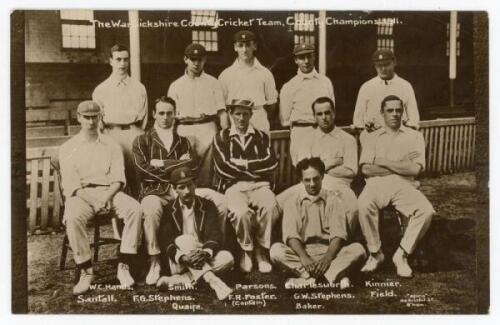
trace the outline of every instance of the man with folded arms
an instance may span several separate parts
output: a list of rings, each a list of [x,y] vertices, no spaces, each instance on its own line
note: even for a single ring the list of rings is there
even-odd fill
[[[179,135],[187,137],[193,146],[198,158],[200,159],[199,164],[197,182],[199,187],[208,187],[212,186],[213,164],[211,145],[214,136],[217,132],[219,124],[221,128],[228,128],[228,121],[222,89],[220,82],[212,76],[204,72],[204,67],[207,60],[207,53],[204,47],[199,44],[194,43],[187,46],[184,52],[184,61],[186,64],[185,74],[171,84],[168,91],[168,96],[175,99],[178,124],[177,129]]]
[[[279,213],[275,196],[271,189],[271,182],[274,170],[277,166],[277,160],[271,147],[270,138],[266,133],[251,126],[250,121],[254,105],[252,101],[244,99],[234,99],[228,107],[233,123],[231,128],[220,131],[214,139],[214,154],[215,170],[219,178],[219,191],[225,193],[228,210],[228,217],[234,227],[237,239],[243,252],[240,261],[240,269],[244,272],[250,272],[253,267],[252,257],[254,256],[257,262],[259,271],[263,273],[270,272],[272,268],[267,254],[271,243],[271,232],[273,224],[278,220]]]
[[[157,283],[158,287],[168,286],[180,283],[187,284],[194,283],[203,278],[216,293],[218,299],[223,300],[233,291],[216,275],[232,268],[234,262],[233,257],[229,251],[221,250],[221,243],[222,235],[216,207],[212,201],[200,197],[195,194],[195,177],[191,169],[187,167],[179,167],[172,172],[171,181],[177,194],[177,198],[166,206],[160,225],[160,239],[162,271],[162,276]],[[170,268],[172,276],[167,276],[165,271]]]
[[[116,140],[122,148],[124,155],[125,167],[125,171],[129,189],[132,196],[137,197],[139,189],[139,184],[135,172],[132,150],[132,142],[138,135],[143,134],[147,124],[148,116],[148,104],[146,90],[143,84],[128,75],[129,61],[129,51],[127,47],[118,44],[111,47],[109,62],[112,68],[111,75],[96,87],[92,95],[92,99],[99,104],[103,115],[104,133],[108,134]]]
[[[126,185],[124,170],[123,154],[118,143],[108,136],[99,133],[98,126],[100,115],[100,107],[93,101],[84,101],[77,107],[77,118],[81,126],[81,131],[61,146],[59,152],[62,183],[65,199],[64,221],[69,242],[74,254],[74,259],[80,272],[79,282],[73,287],[73,293],[77,295],[88,291],[94,278],[91,260],[91,253],[86,224],[91,218],[99,218],[103,214],[112,211],[124,221],[124,225],[120,248],[120,256],[117,273],[117,277],[123,287],[132,287],[135,282],[129,271],[129,266],[134,260],[141,237],[142,223],[142,212],[138,202],[120,190]]]
[[[402,277],[412,277],[412,271],[406,257],[415,250],[418,240],[423,237],[430,225],[435,210],[427,199],[414,185],[414,178],[425,168],[425,142],[421,133],[401,124],[404,111],[403,100],[396,96],[390,95],[382,99],[381,110],[385,126],[367,135],[362,141],[362,151],[360,159],[360,168],[366,179],[366,185],[358,198],[360,227],[367,242],[370,255],[362,271],[367,272],[375,271],[384,260],[384,255],[381,250],[381,244],[379,230],[379,210],[391,204],[400,212],[409,219],[407,227],[399,246],[392,259],[396,267],[398,275]]]
[[[366,258],[366,253],[362,245],[358,243],[352,243],[347,228],[347,219],[343,204],[336,193],[322,189],[322,181],[325,171],[325,166],[319,157],[302,159],[298,164],[297,168],[302,180],[300,191],[295,193],[286,200],[283,209],[283,243],[274,243],[270,251],[271,259],[299,277],[287,279],[286,287],[293,285],[297,286],[310,285],[320,280],[332,283],[340,281],[340,288],[345,289],[351,286],[348,274],[351,268],[360,263]]]
[[[146,279],[146,284],[155,285],[160,275],[160,265],[159,260],[160,248],[158,242],[158,230],[164,207],[167,203],[175,199],[176,195],[170,180],[170,174],[176,167],[187,166],[196,171],[195,153],[187,138],[178,135],[175,129],[175,122],[176,102],[171,98],[164,96],[156,100],[153,114],[155,121],[154,126],[144,134],[139,136],[134,140],[133,147],[134,160],[140,183],[139,197],[144,215],[144,230],[147,247],[150,258],[150,267]],[[208,188],[197,188],[197,194],[214,201],[218,209],[220,219],[225,220],[227,212],[223,195]]]
[[[294,167],[300,159],[297,158],[298,151],[305,146],[302,142],[309,138],[314,126],[316,123],[311,106],[315,99],[322,97],[329,97],[334,104],[334,93],[333,86],[329,78],[318,73],[315,68],[315,49],[313,44],[301,43],[296,46],[293,51],[295,62],[298,67],[297,75],[283,85],[280,94],[280,117],[282,126],[290,127],[290,154]]]

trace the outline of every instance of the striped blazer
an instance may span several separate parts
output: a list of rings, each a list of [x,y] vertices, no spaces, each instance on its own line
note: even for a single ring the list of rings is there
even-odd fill
[[[174,131],[172,144],[170,148],[166,148],[153,127],[144,134],[137,137],[133,143],[133,147],[134,161],[137,174],[140,180],[140,189],[139,198],[140,200],[148,195],[163,195],[168,193],[171,185],[169,180],[170,174],[175,168],[186,165],[190,167],[195,171],[196,167],[195,154],[193,149],[187,138],[180,136]],[[154,159],[164,160],[164,167],[157,167],[151,166],[150,161]],[[187,153],[188,159],[179,160],[180,158]]]
[[[217,133],[213,142],[213,155],[216,175],[218,176],[218,182],[217,187],[220,192],[224,193],[226,189],[239,181],[267,181],[271,183],[274,170],[276,169],[278,162],[272,149],[269,136],[265,133],[250,126],[243,142],[233,128],[224,129]],[[242,167],[235,164],[231,161],[232,158],[245,160],[249,163],[247,168]]]

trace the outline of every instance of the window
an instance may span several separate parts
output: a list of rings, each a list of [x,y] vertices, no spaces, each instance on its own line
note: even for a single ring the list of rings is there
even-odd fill
[[[314,13],[299,12],[294,14],[294,46],[303,43],[311,44],[315,45],[315,17]]]
[[[378,50],[385,49],[390,50],[394,53],[394,41],[393,34],[394,22],[390,19],[386,19],[388,20],[382,20],[381,24],[377,25],[377,48]]]
[[[62,47],[68,49],[96,49],[95,28],[92,22],[94,18],[93,11],[91,10],[61,10],[60,14],[62,29]]]
[[[218,32],[212,28],[215,24],[215,22],[218,18],[218,15],[216,11],[200,10],[191,11],[191,21],[195,27],[192,31],[192,42],[200,44],[204,46],[207,51],[214,52],[218,52]]]
[[[460,23],[457,23],[456,38],[456,55],[459,56],[460,56]],[[447,40],[446,45],[447,43],[446,50],[446,56],[449,56],[450,54],[450,25],[451,24],[447,23]]]

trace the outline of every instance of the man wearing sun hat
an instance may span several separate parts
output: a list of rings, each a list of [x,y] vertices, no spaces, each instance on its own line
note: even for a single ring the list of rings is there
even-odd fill
[[[81,131],[61,146],[59,150],[59,159],[61,171],[62,186],[65,198],[65,207],[63,221],[66,226],[66,230],[70,245],[74,254],[74,260],[80,272],[79,282],[73,288],[73,294],[81,294],[89,290],[94,277],[91,259],[91,251],[86,226],[87,221],[93,218],[99,218],[101,214],[112,211],[125,222],[121,240],[117,277],[123,287],[130,287],[134,285],[134,279],[130,276],[129,267],[135,257],[142,233],[142,211],[139,203],[131,197],[121,191],[126,184],[124,169],[124,158],[119,144],[109,136],[102,134],[97,130],[101,111],[97,103],[90,101],[84,101],[77,107],[77,118],[81,126]]]
[[[255,56],[257,45],[255,34],[247,30],[238,31],[234,36],[234,51],[238,54],[234,63],[220,74],[219,79],[222,85],[226,104],[230,104],[233,99],[239,99],[246,98],[254,102],[252,118],[251,122],[254,127],[269,134],[270,128],[270,124],[267,115],[267,111],[274,111],[277,101],[278,95],[274,78],[271,72],[263,66]]]
[[[212,201],[203,198],[195,194],[195,175],[189,167],[183,166],[174,170],[171,175],[170,180],[177,194],[177,198],[166,206],[160,225],[159,233],[161,252],[162,276],[157,283],[158,287],[166,286],[178,283],[193,283],[203,278],[215,292],[220,300],[224,300],[232,291],[216,274],[230,270],[234,263],[233,257],[229,251],[221,250],[222,235],[217,214],[217,209]],[[166,275],[169,268],[172,276]]]
[[[331,99],[335,103],[333,85],[329,78],[318,73],[315,68],[315,48],[313,44],[304,43],[300,43],[293,49],[294,60],[298,67],[297,75],[283,85],[280,94],[280,116],[281,124],[290,128],[290,153],[293,165],[297,164],[298,160],[297,158],[298,152],[303,145],[303,141],[309,138],[314,126],[316,123],[311,105],[316,98],[327,97]]]
[[[359,130],[364,130],[371,132],[379,128],[384,126],[384,121],[380,112],[380,106],[383,99],[389,95],[395,95],[403,100],[404,110],[402,120],[405,125],[416,129],[419,125],[419,113],[413,88],[409,82],[395,74],[396,60],[394,53],[388,49],[379,49],[374,52],[372,56],[372,61],[377,72],[377,76],[369,80],[362,85],[359,91],[355,107],[353,118],[353,126]]]
[[[259,271],[263,273],[270,272],[272,267],[269,261],[268,252],[271,242],[271,230],[279,215],[276,199],[271,189],[271,184],[273,173],[277,166],[277,160],[271,146],[270,137],[264,132],[250,125],[254,104],[250,99],[233,99],[228,106],[229,113],[233,122],[231,128],[220,131],[214,138],[214,153],[215,171],[220,179],[219,190],[225,194],[228,210],[228,217],[235,229],[237,239],[242,251],[240,262],[240,269],[244,272],[250,272],[253,267],[252,257],[254,256],[258,264]]]
[[[184,61],[186,65],[185,74],[173,82],[168,89],[168,96],[175,100],[177,107],[177,131],[179,135],[187,137],[190,141],[200,161],[199,162],[197,186],[208,187],[212,185],[212,158],[211,145],[213,137],[219,128],[228,128],[228,123],[221,83],[212,76],[204,72],[204,68],[207,58],[207,53],[204,47],[200,44],[192,43],[185,48],[184,55]]]

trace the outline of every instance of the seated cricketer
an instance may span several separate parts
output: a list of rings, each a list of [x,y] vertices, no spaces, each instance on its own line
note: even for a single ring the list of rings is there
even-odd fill
[[[406,217],[409,218],[408,225],[399,246],[392,259],[396,267],[398,275],[402,277],[412,277],[412,271],[406,257],[414,251],[419,240],[426,232],[430,225],[434,211],[433,207],[424,195],[413,185],[414,179],[425,167],[425,142],[421,133],[403,125],[402,120],[404,110],[402,101],[398,96],[390,95],[383,99],[381,105],[381,112],[384,120],[385,126],[367,135],[361,142],[362,150],[360,161],[360,168],[366,179],[366,185],[358,199],[359,209],[359,220],[362,232],[366,240],[370,255],[365,265],[362,269],[363,272],[373,272],[384,260],[384,256],[381,250],[381,244],[379,230],[379,210],[391,204]]]
[[[158,243],[158,229],[164,206],[175,198],[176,194],[171,185],[170,174],[175,168],[182,166],[196,167],[195,154],[189,141],[184,137],[178,135],[174,126],[176,106],[174,100],[168,97],[162,97],[156,100],[153,114],[155,121],[153,127],[135,139],[133,145],[134,162],[140,182],[139,197],[144,216],[144,230],[148,253],[150,257],[150,267],[146,279],[146,284],[155,285],[160,275],[160,266],[159,259],[160,249]],[[207,188],[198,188],[197,195],[213,200],[218,209],[221,220],[225,220],[227,212],[223,195]]]
[[[77,107],[77,119],[81,126],[80,132],[62,145],[59,150],[59,158],[61,171],[62,183],[65,199],[64,221],[69,242],[74,254],[74,259],[80,272],[80,279],[73,289],[73,294],[77,295],[88,291],[94,279],[94,275],[91,260],[91,250],[86,225],[87,221],[94,217],[98,218],[111,211],[124,221],[124,226],[121,241],[117,277],[123,287],[132,287],[135,282],[129,271],[129,266],[135,257],[142,234],[142,213],[139,203],[134,199],[121,191],[126,183],[124,169],[124,159],[120,145],[111,138],[98,132],[98,124],[100,117],[100,108],[94,101],[84,101]]]
[[[349,227],[349,232],[352,236],[359,232],[358,213],[358,207],[357,198],[350,185],[358,170],[358,146],[355,138],[335,125],[335,106],[333,100],[328,97],[319,97],[314,100],[311,106],[312,112],[317,125],[310,133],[302,139],[302,145],[296,149],[296,161],[312,157],[319,157],[325,165],[325,174],[323,178],[322,188],[333,191],[338,191],[346,209]],[[281,208],[285,200],[295,192],[300,191],[302,186],[300,183],[280,193],[276,198]]]
[[[347,220],[343,202],[336,193],[322,189],[322,182],[325,172],[325,166],[321,159],[317,157],[303,159],[296,165],[302,181],[300,191],[295,192],[284,202],[282,226],[284,243],[276,243],[271,247],[270,254],[272,260],[299,277],[287,279],[286,286],[293,285],[297,286],[315,283],[316,281],[325,279],[330,283],[340,282],[340,288],[345,289],[351,286],[348,273],[351,268],[365,260],[366,256],[365,250],[361,244],[351,242],[348,233]]]
[[[249,100],[234,99],[228,107],[233,122],[232,126],[217,133],[214,139],[214,153],[215,171],[220,179],[219,190],[225,192],[228,210],[228,217],[234,227],[237,239],[242,251],[240,262],[240,269],[244,272],[250,272],[253,267],[252,255],[254,255],[260,272],[265,273],[270,272],[272,268],[267,254],[271,243],[271,232],[273,224],[278,220],[279,212],[274,194],[271,189],[271,181],[274,171],[277,166],[277,160],[271,147],[270,138],[266,133],[251,126],[250,121],[254,104]]]
[[[171,181],[178,195],[176,199],[167,205],[160,224],[160,237],[162,276],[157,283],[158,287],[166,286],[181,283],[191,283],[203,278],[216,293],[218,299],[224,300],[232,291],[220,278],[214,275],[231,269],[234,263],[233,257],[230,252],[221,249],[222,234],[216,208],[213,202],[195,195],[195,177],[190,168],[186,167],[179,167],[172,172]],[[164,275],[169,267],[173,276]]]

